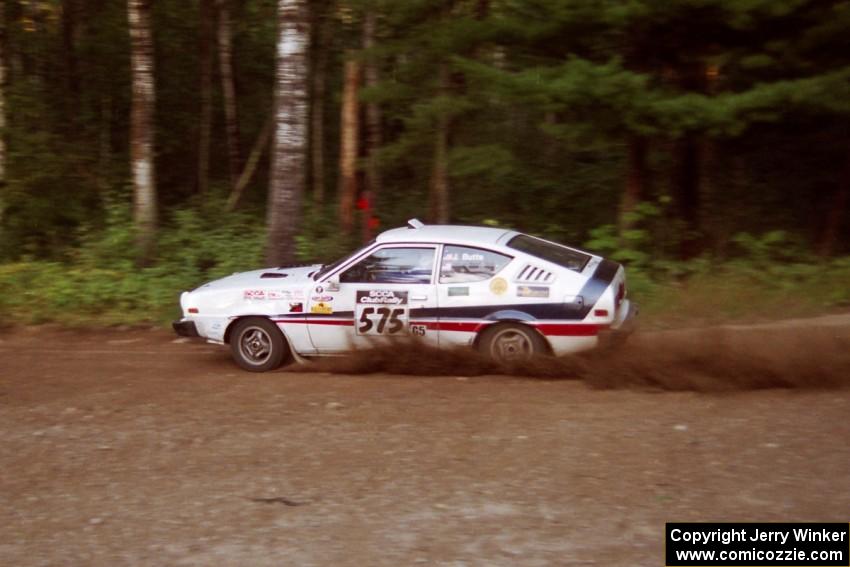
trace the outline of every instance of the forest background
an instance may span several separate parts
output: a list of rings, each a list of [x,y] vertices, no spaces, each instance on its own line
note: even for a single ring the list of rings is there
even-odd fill
[[[318,0],[1,0],[0,29],[0,312],[3,322],[127,323],[168,321],[176,315],[178,292],[234,271],[295,262],[330,261],[380,232],[416,216],[428,222],[506,226],[601,253],[627,264],[631,291],[653,324],[802,315],[850,305],[850,2],[843,0]]]

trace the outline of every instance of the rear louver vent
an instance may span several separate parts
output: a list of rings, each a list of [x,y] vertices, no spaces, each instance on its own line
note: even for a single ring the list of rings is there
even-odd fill
[[[547,284],[555,282],[555,277],[553,273],[547,270],[528,264],[520,270],[515,279],[516,282],[531,283],[545,283]]]
[[[260,275],[261,279],[278,278],[283,278],[287,277],[287,274],[272,272],[267,272]]]

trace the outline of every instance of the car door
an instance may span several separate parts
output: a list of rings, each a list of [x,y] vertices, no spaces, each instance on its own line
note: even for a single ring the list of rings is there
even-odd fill
[[[411,312],[420,313],[436,309],[437,297],[434,276],[438,246],[409,244],[399,245],[388,244],[374,249],[369,255],[341,269],[316,286],[310,298],[307,319],[311,341],[319,354],[332,354],[383,344],[393,338],[414,335],[436,344],[437,332],[424,325],[411,324]]]
[[[514,257],[499,252],[471,246],[444,245],[442,251],[439,270],[438,290],[440,345],[444,347],[470,345],[480,331],[491,322],[485,317],[492,312],[502,310],[517,302],[516,296],[503,271]]]

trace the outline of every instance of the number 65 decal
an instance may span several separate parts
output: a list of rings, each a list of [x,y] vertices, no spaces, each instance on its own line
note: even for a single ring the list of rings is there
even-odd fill
[[[363,307],[356,323],[357,327],[357,333],[361,335],[366,334],[394,334],[404,330],[406,315],[406,308],[381,307],[373,307]]]

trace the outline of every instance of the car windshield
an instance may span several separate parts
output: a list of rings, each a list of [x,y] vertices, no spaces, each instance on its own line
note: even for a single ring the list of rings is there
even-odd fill
[[[332,271],[349,260],[357,256],[375,243],[375,240],[371,240],[367,245],[340,259],[330,264],[323,264],[319,271],[318,270],[314,275],[312,280],[317,281],[328,273]]]
[[[537,238],[526,235],[518,235],[510,240],[507,244],[508,247],[518,250],[577,272],[581,272],[591,258],[591,256],[563,246]]]

